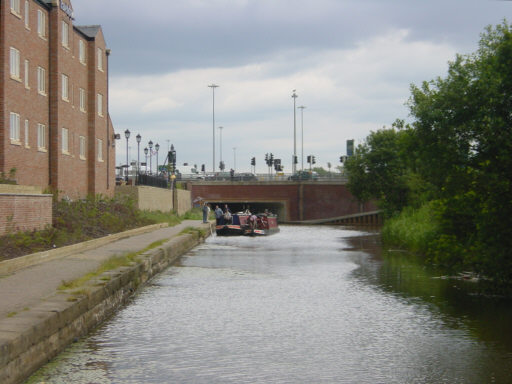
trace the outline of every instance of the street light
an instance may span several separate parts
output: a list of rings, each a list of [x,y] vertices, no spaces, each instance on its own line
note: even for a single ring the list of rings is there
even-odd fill
[[[219,86],[215,84],[211,84],[207,86],[211,88],[212,88],[213,106],[213,163],[212,165],[213,173],[215,173],[215,88],[219,87]]]
[[[294,102],[294,148],[292,164],[292,173],[295,174],[296,170],[296,166],[295,162],[296,156],[296,98],[299,96],[296,94],[296,90],[293,90],[293,93],[291,97],[293,98]]]
[[[233,146],[234,158],[234,171],[236,171],[236,149],[238,148],[234,147]]]
[[[147,162],[148,148],[146,147],[144,148],[145,160],[145,173],[147,176]]]
[[[140,168],[140,149],[141,135],[139,134],[137,134],[136,139],[138,147],[137,167],[137,184],[139,180]]]
[[[301,168],[302,172],[304,170],[303,153],[304,136],[303,123],[303,110],[307,107],[303,106],[300,106],[297,108],[301,109]]]
[[[157,168],[156,173],[158,177],[159,168],[158,170],[158,153],[160,146],[158,143],[155,145],[156,155],[156,166]]]
[[[220,164],[222,164],[222,132],[223,126],[219,126],[218,128],[220,132]],[[223,170],[221,169],[220,169],[221,171]]]
[[[149,148],[150,165],[150,174],[152,174],[152,154],[153,142],[150,140],[148,144]]]
[[[130,132],[127,128],[124,133],[125,133],[127,149],[126,152],[126,183],[128,183],[128,161],[129,163],[128,156],[129,156],[128,151],[128,141],[130,136]]]

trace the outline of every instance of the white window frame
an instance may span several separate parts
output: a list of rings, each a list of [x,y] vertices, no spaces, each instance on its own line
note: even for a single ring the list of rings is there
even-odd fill
[[[81,88],[79,88],[79,107],[80,111],[85,112],[86,112],[86,96],[85,89]]]
[[[24,143],[26,148],[30,148],[29,143],[29,120],[27,119],[25,119],[24,139]]]
[[[102,71],[103,73],[103,50],[100,48],[98,48],[97,51],[97,57],[98,55],[97,62],[98,70]]]
[[[97,101],[98,101],[97,105],[98,111],[98,115],[102,117],[103,117],[103,95],[99,93],[98,94]]]
[[[62,100],[70,102],[69,101],[69,78],[67,75],[63,74],[61,76],[61,82],[62,80],[61,86],[62,96]]]
[[[67,154],[69,154],[69,131],[68,129],[63,127],[61,130],[62,148],[62,153]]]
[[[24,16],[25,20],[25,25],[26,29],[30,29],[29,18],[30,13],[29,2],[28,0],[25,0]]]
[[[85,45],[84,41],[80,39],[79,42],[79,62],[85,65],[86,64]]]
[[[21,16],[20,11],[20,0],[10,0],[10,8],[11,12],[18,16]]]
[[[62,37],[61,42],[63,47],[68,48],[69,48],[69,24],[63,20],[62,21]]]
[[[42,38],[46,39],[46,16],[44,12],[42,10],[38,9],[37,16],[38,14],[37,21],[37,29],[38,35]]]
[[[24,64],[24,80],[25,88],[30,89],[29,78],[29,73],[30,75],[29,68],[29,60],[25,59]]]
[[[14,47],[10,47],[10,76],[11,78],[16,80],[21,81],[20,74],[20,51]]]
[[[81,160],[85,160],[86,158],[86,140],[84,136],[79,136],[79,157]]]
[[[14,112],[10,112],[10,135],[11,143],[16,143],[16,144],[20,143],[20,116],[19,114]]]
[[[45,96],[47,95],[46,90],[46,70],[38,65],[37,73],[38,87],[38,93]]]
[[[101,139],[97,139],[97,159],[99,162],[103,162],[103,140]]]
[[[38,150],[46,150],[46,126],[43,124],[38,123],[37,128],[37,142]]]

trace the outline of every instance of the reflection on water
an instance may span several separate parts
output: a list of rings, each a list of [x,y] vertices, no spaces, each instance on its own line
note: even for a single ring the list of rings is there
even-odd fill
[[[440,279],[399,252],[381,255],[377,236],[340,227],[300,227],[284,226],[279,234],[264,238],[212,238],[182,258],[181,262],[156,278],[126,307],[89,337],[75,344],[32,378],[29,382],[74,383],[413,383],[463,383],[510,382],[512,375],[511,314],[508,303],[469,294],[463,283]]]

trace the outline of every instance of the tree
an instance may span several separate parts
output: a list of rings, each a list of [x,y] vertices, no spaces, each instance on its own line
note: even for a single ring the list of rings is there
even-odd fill
[[[382,129],[372,133],[367,137],[365,142],[357,147],[353,156],[349,157],[345,163],[345,168],[348,173],[348,187],[354,196],[363,202],[373,199],[377,200],[379,204],[388,216],[400,211],[408,202],[409,187],[407,182],[409,171],[405,157],[410,133],[407,129],[396,129],[397,125],[390,129]]]

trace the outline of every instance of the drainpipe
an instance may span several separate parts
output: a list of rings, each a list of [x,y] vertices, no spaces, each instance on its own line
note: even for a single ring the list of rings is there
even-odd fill
[[[107,83],[106,100],[106,107],[107,111],[106,116],[106,123],[107,145],[107,149],[108,147],[107,154],[107,191],[110,187],[110,161],[111,141],[111,137],[109,133],[109,122],[110,118],[109,113],[109,58],[111,51],[110,49],[106,49],[105,51],[107,59],[106,62],[106,79]]]

